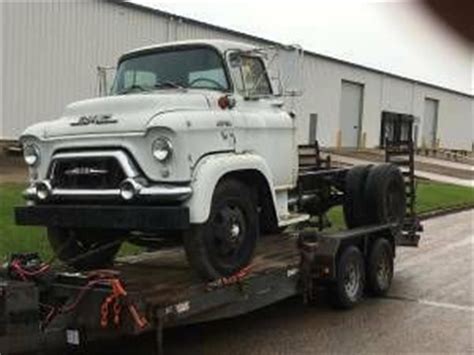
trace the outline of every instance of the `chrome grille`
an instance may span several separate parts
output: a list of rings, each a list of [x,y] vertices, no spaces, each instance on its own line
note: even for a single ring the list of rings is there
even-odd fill
[[[53,187],[67,189],[113,189],[118,188],[120,184],[126,177],[126,176],[119,162],[113,157],[89,157],[87,158],[57,159],[53,163],[50,178]]]

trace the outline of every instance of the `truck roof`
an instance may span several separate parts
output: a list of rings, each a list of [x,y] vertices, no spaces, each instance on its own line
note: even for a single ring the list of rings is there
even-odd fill
[[[220,52],[224,52],[227,50],[234,49],[245,50],[243,51],[251,50],[256,48],[256,46],[251,45],[244,43],[235,41],[215,39],[198,39],[194,40],[176,41],[163,43],[142,47],[134,49],[123,54],[122,57],[127,56],[131,54],[157,49],[169,47],[182,46],[191,46],[204,45],[211,46],[215,48]]]

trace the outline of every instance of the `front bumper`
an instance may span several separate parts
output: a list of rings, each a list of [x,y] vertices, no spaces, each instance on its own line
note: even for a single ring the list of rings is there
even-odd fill
[[[65,189],[52,187],[49,180],[39,182],[45,184],[47,192],[47,196],[44,200],[68,200],[72,201],[77,200],[102,200],[115,201],[124,200],[121,196],[121,189]],[[158,185],[144,186],[130,178],[129,180],[134,186],[135,195],[132,199],[146,201],[182,201],[190,197],[192,193],[192,189],[190,186]],[[38,196],[38,184],[29,186],[23,193],[24,198],[28,200],[41,200]]]
[[[15,220],[18,225],[37,225],[50,227],[71,228],[88,228],[145,231],[176,230],[183,230],[189,228],[189,208],[182,206],[120,206],[98,205],[37,205],[39,206],[15,207]]]

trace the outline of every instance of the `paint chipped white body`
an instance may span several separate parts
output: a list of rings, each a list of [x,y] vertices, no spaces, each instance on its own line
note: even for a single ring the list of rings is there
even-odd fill
[[[297,148],[295,137],[295,120],[283,109],[281,99],[274,94],[274,89],[265,70],[265,58],[252,47],[236,42],[209,40],[180,42],[138,49],[122,56],[121,64],[128,58],[137,58],[159,51],[174,51],[186,55],[185,49],[202,48],[214,51],[222,62],[222,69],[225,74],[225,88],[200,85],[181,87],[171,85],[149,90],[139,90],[120,94],[116,92],[108,96],[77,102],[68,106],[60,119],[37,124],[28,128],[21,137],[23,146],[34,146],[39,152],[38,162],[30,167],[31,186],[27,193],[32,201],[37,197],[36,184],[49,179],[51,164],[58,152],[99,151],[120,150],[126,152],[135,167],[143,185],[156,192],[177,187],[189,187],[190,193],[180,197],[179,203],[189,207],[190,223],[197,224],[204,223],[208,218],[214,189],[221,178],[228,174],[251,171],[256,172],[263,178],[271,194],[272,206],[279,225],[287,225],[290,218],[288,207],[288,191],[296,186],[298,173]],[[157,139],[163,139],[170,144],[172,151],[167,159],[159,162],[154,155],[153,147]],[[242,65],[242,60],[247,61],[247,66]],[[71,172],[79,174],[80,170]],[[256,73],[248,72],[255,69]]]

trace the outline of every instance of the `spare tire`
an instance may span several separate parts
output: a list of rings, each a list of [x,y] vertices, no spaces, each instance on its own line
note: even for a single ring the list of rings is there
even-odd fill
[[[365,196],[365,189],[367,176],[372,166],[370,165],[360,165],[352,168],[347,172],[345,183],[345,192],[343,206],[343,211],[346,224],[348,228],[355,228],[369,223],[368,208],[366,205]]]
[[[401,226],[405,216],[406,210],[406,193],[404,180],[401,172],[399,168],[392,164],[383,164],[372,167],[368,175],[365,186],[365,202],[368,209],[368,223],[372,224],[397,223]]]

